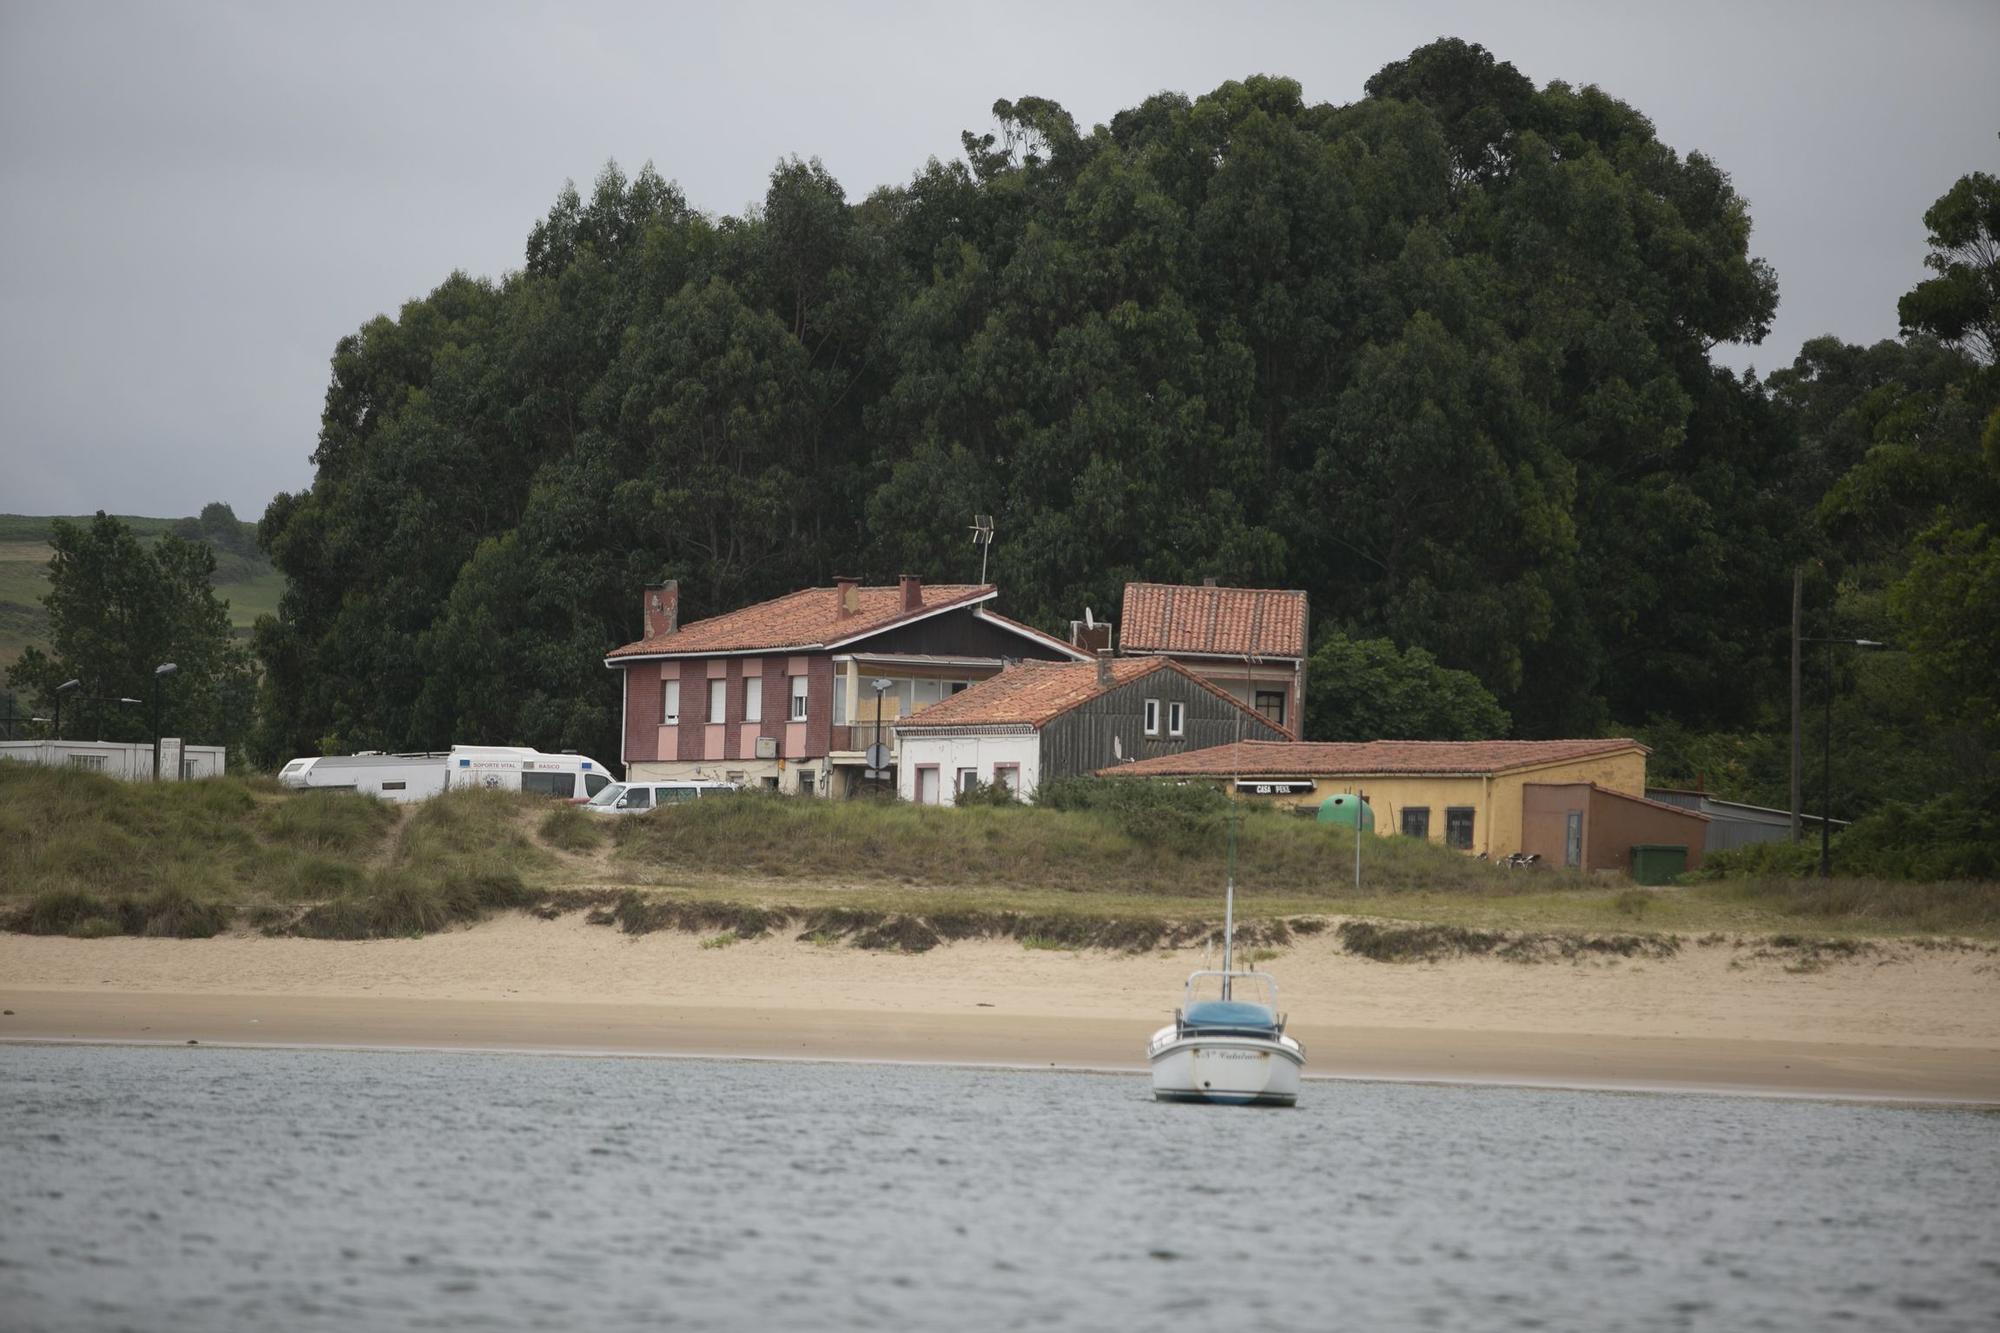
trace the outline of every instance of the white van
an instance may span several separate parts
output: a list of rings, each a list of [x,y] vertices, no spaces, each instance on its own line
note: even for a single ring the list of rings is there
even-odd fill
[[[549,754],[522,747],[455,746],[449,753],[449,786],[457,788],[478,787],[489,789],[535,792],[570,801],[584,801],[596,796],[612,783],[611,775],[602,765],[588,757],[572,753]]]
[[[590,757],[573,754],[549,754],[523,747],[460,746],[446,752],[387,753],[365,752],[354,755],[297,758],[286,764],[277,777],[282,786],[303,789],[353,791],[402,803],[425,800],[455,786],[536,792],[569,801],[585,801],[611,784],[611,774]]]
[[[681,779],[677,780],[647,781],[609,784],[584,804],[584,808],[594,813],[611,815],[640,814],[659,807],[741,791],[741,784],[719,781]]]

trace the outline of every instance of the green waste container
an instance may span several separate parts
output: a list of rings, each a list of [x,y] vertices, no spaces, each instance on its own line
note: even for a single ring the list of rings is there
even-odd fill
[[[1342,825],[1352,828],[1358,817],[1363,832],[1373,832],[1375,827],[1375,815],[1369,804],[1357,795],[1344,793],[1327,797],[1320,803],[1316,818],[1317,823]]]
[[[1686,845],[1660,844],[1634,844],[1631,848],[1631,877],[1637,883],[1643,885],[1660,885],[1669,884],[1686,869],[1688,849]]]

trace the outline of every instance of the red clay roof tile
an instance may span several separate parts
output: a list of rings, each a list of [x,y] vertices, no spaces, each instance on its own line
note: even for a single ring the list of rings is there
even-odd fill
[[[1176,673],[1266,725],[1276,726],[1197,675],[1163,656],[1113,658],[1110,663],[1112,679],[1108,684],[1099,680],[1097,661],[1058,663],[1023,661],[925,709],[899,724],[899,730],[934,727],[1026,726],[1037,727],[1111,690],[1163,670]]]
[[[900,587],[857,587],[858,609],[846,617],[840,614],[839,593],[832,587],[809,588],[721,615],[682,626],[674,633],[636,641],[610,651],[608,658],[660,655],[761,651],[807,651],[889,628],[901,621],[956,605],[972,605],[998,594],[992,585],[928,585],[921,588],[922,610],[904,611]]]
[[[1304,591],[1210,587],[1133,582],[1125,586],[1119,644],[1126,651],[1294,658],[1306,656],[1308,601]]]
[[[1483,775],[1637,748],[1644,752],[1646,748],[1630,738],[1470,741],[1273,742],[1247,741],[1101,769],[1102,774],[1124,776],[1329,776],[1411,774]]]

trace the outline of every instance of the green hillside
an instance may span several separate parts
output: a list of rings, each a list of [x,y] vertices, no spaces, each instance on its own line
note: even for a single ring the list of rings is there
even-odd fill
[[[0,515],[0,672],[13,663],[28,645],[46,641],[46,615],[41,600],[49,589],[48,572],[52,526],[59,516]],[[247,636],[258,615],[274,612],[286,581],[254,547],[250,524],[239,524],[232,540],[208,542],[217,552],[216,591],[229,604],[232,622],[240,638]],[[170,532],[207,539],[200,520],[118,515],[142,540],[152,542]],[[69,521],[87,524],[89,516],[72,516]]]

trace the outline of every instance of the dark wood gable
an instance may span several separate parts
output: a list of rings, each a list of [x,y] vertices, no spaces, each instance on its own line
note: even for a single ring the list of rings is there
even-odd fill
[[[1241,740],[1281,741],[1293,738],[1260,716],[1244,711],[1178,671],[1160,670],[1113,689],[1049,721],[1041,730],[1041,780],[1090,774],[1116,763],[1182,753]],[[1146,699],[1159,700],[1159,735],[1144,734],[1144,708]],[[1186,706],[1186,717],[1182,736],[1169,735],[1169,704],[1177,702]]]

